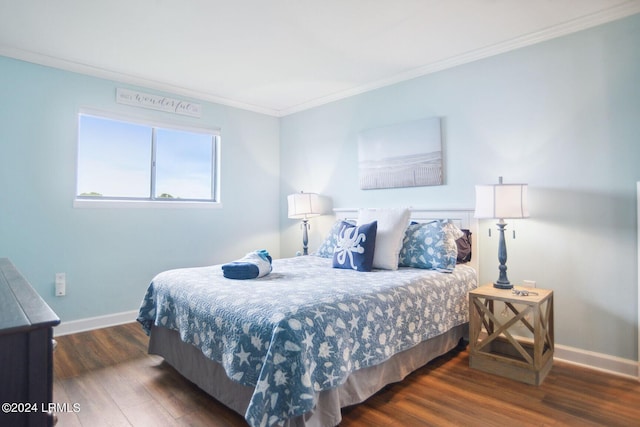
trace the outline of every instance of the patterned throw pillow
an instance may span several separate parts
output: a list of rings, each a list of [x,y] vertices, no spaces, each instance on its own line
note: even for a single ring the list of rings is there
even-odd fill
[[[373,266],[373,262],[376,238],[377,226],[377,222],[374,221],[370,223],[357,226],[347,223],[343,223],[338,234],[338,238],[333,256],[333,268],[351,269],[359,271],[371,271]]]
[[[343,225],[344,224],[355,225],[355,221],[346,220],[337,220],[334,224],[323,242],[317,250],[313,255],[325,258],[332,258],[334,253],[338,238],[338,235]]]
[[[446,252],[445,257],[445,266],[441,268],[451,271],[453,270],[457,262],[458,252],[457,240],[465,235],[450,219],[446,221],[441,221],[445,234],[445,248]]]
[[[407,228],[399,256],[399,266],[404,267],[410,267],[428,269],[434,269],[441,262],[444,252],[444,231],[439,221],[432,221],[427,223],[412,223]]]
[[[444,272],[451,272],[455,268],[457,255],[457,248],[456,241],[459,230],[454,224],[449,221],[437,221],[439,220],[425,223],[413,223],[409,225],[406,231],[399,257],[399,266],[438,270]]]

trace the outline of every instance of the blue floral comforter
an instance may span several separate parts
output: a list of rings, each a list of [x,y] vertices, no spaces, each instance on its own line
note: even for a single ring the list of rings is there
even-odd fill
[[[460,265],[450,274],[411,268],[401,268],[396,271],[377,270],[367,273],[331,268],[331,259],[306,256],[274,260],[272,273],[259,279],[242,281],[225,279],[220,266],[171,270],[158,274],[150,284],[140,307],[138,320],[148,334],[153,324],[178,331],[182,340],[197,347],[209,358],[221,364],[232,380],[255,389],[245,416],[251,426],[271,426],[314,409],[316,392],[340,386],[352,371],[381,363],[393,355],[468,321],[468,291],[476,287],[476,273],[471,267]]]

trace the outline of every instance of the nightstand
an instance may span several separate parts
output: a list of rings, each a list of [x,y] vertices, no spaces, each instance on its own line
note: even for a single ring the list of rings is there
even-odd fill
[[[515,288],[519,290],[526,290],[530,292],[527,296],[514,294],[511,289],[500,289],[488,285],[469,291],[470,327],[470,367],[535,385],[540,385],[552,367],[554,347],[553,310],[553,291],[536,288],[532,289]],[[496,313],[496,306],[500,306],[500,313]]]

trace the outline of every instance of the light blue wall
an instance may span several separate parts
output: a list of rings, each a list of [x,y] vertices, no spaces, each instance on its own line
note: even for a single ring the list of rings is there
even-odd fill
[[[474,208],[474,184],[496,182],[499,175],[507,182],[527,182],[530,187],[531,218],[510,223],[518,232],[517,240],[507,239],[509,276],[513,283],[532,278],[539,286],[555,290],[556,343],[637,361],[637,314],[636,183],[640,178],[640,14],[610,24],[373,91],[285,117],[281,120],[282,256],[292,255],[300,246],[298,223],[287,219],[283,196],[295,190],[314,191],[332,197],[334,207],[411,206],[433,208]],[[432,116],[443,117],[446,181],[444,186],[363,191],[358,188],[357,155],[357,135],[361,130]],[[497,239],[486,236],[493,221],[482,221],[479,235],[481,247],[481,282],[491,282],[497,278]],[[312,220],[311,247],[317,247],[332,220],[323,217]]]
[[[517,240],[508,239],[510,280],[532,279],[556,292],[556,343],[629,359],[637,359],[637,268],[635,182],[640,180],[640,48],[640,15],[614,23],[416,79],[279,119],[203,101],[202,119],[187,118],[115,104],[115,89],[126,85],[0,57],[0,256],[10,258],[64,321],[136,309],[149,280],[158,272],[169,268],[220,263],[262,246],[277,256],[290,256],[300,249],[300,223],[286,218],[286,195],[300,189],[330,196],[335,207],[390,206],[408,205],[433,208],[474,207],[473,184],[495,182],[500,174],[509,182],[530,183],[531,218],[509,224],[519,232]],[[82,106],[162,120],[222,128],[222,210],[131,209],[74,209],[76,141],[76,114]],[[357,135],[361,130],[432,116],[444,118],[445,186],[360,191],[357,180]],[[488,283],[497,277],[497,239],[486,237],[491,221],[481,224],[481,280]],[[312,219],[311,248],[317,247],[332,220],[328,216]],[[53,296],[54,273],[67,272],[68,296],[59,299]]]
[[[137,309],[149,281],[160,271],[171,268],[219,263],[235,259],[254,249],[265,248],[279,256],[279,122],[277,118],[201,101],[203,112],[200,119],[115,104],[116,87],[131,87],[113,82],[0,57],[0,257],[9,257],[61,318],[66,321]],[[75,191],[77,114],[82,106],[163,121],[167,120],[193,126],[220,127],[222,136],[221,193],[223,207],[219,209],[73,209]],[[67,272],[67,297],[53,297],[55,272]],[[147,92],[154,92],[143,88],[132,88]]]

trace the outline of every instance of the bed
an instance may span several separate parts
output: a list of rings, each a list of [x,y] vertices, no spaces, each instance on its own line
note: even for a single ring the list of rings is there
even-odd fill
[[[396,382],[424,364],[456,347],[461,339],[468,336],[468,291],[478,286],[476,263],[458,264],[450,272],[404,267],[393,270],[375,269],[366,273],[347,269],[333,268],[331,259],[316,255],[273,260],[273,272],[263,277],[252,280],[230,280],[222,277],[220,265],[172,270],[158,274],[150,284],[141,305],[138,320],[150,335],[149,352],[161,356],[180,373],[225,405],[244,416],[250,426],[270,426],[275,425],[328,427],[340,424],[342,407],[360,403],[389,383]],[[471,211],[434,211],[412,210],[412,222],[423,223],[446,218],[460,228],[475,230]],[[339,220],[357,217],[357,211],[335,210]]]

